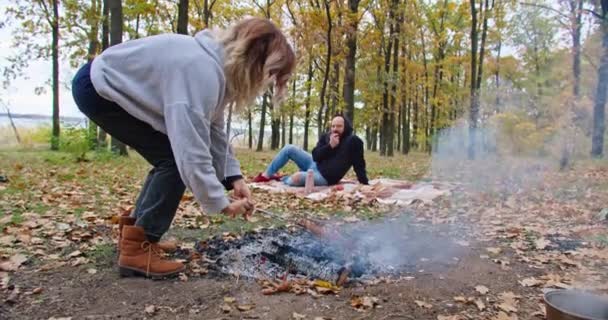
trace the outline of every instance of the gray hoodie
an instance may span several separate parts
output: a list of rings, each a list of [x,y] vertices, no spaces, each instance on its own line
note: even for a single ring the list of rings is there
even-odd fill
[[[215,41],[209,31],[201,31],[193,37],[184,35],[172,34],[157,35],[130,41],[111,47],[93,60],[91,71],[91,80],[97,92],[104,98],[115,102],[130,114],[149,124],[155,129],[166,134],[169,138],[179,172],[184,184],[190,189],[205,212],[217,213],[229,204],[221,181],[228,177],[241,175],[240,165],[228,143],[224,122],[224,107],[225,79],[223,69],[223,47]]]

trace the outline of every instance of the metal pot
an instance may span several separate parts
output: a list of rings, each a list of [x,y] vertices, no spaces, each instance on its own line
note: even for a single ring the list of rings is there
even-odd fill
[[[557,290],[544,293],[544,300],[546,307],[546,320],[608,320],[608,298],[581,291],[569,290]]]

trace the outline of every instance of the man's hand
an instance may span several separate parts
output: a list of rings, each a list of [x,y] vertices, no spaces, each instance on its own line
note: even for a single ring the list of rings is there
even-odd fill
[[[239,199],[246,199],[250,201],[251,201],[251,195],[250,191],[247,186],[243,178],[238,180],[233,182],[233,194],[234,198]]]
[[[247,218],[253,210],[254,206],[249,200],[245,199],[237,200],[230,203],[227,207],[222,210],[222,213],[226,214],[232,218],[234,218],[238,215],[243,215],[244,218]]]
[[[336,148],[340,142],[340,137],[338,133],[333,133],[330,135],[330,139],[329,143],[331,147],[332,148]]]

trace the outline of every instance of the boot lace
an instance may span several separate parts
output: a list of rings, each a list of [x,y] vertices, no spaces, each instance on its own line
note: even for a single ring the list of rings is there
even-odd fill
[[[152,243],[148,241],[145,241],[141,243],[141,247],[143,250],[148,252],[147,265],[146,272],[146,276],[149,276],[150,266],[153,253],[156,257],[161,258],[163,257],[162,253],[155,243]]]

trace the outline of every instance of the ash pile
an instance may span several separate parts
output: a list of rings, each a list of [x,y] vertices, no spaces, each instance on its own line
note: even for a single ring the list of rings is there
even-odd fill
[[[395,277],[437,268],[446,268],[457,263],[464,248],[449,240],[455,230],[446,230],[436,226],[413,224],[405,216],[373,223],[369,221],[343,225],[322,224],[308,220],[300,220],[297,227],[262,230],[258,232],[250,232],[235,238],[217,236],[199,244],[197,250],[215,262],[211,267],[213,271],[223,274],[256,279],[270,279],[283,277],[286,273],[290,279],[307,278],[312,280],[319,279],[342,285],[348,280],[361,279],[372,279],[376,277]]]

